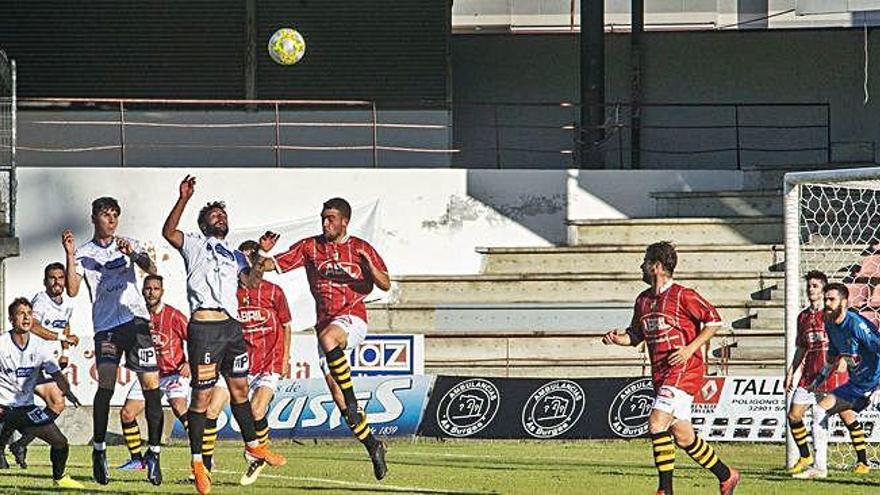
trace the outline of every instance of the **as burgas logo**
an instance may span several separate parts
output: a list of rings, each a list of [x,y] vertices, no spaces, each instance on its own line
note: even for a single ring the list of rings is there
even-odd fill
[[[556,437],[571,429],[581,417],[584,411],[585,399],[584,391],[577,383],[567,380],[558,380],[543,385],[528,398],[522,412],[522,425],[526,432],[533,437],[543,439]]]
[[[480,379],[469,379],[458,384],[446,392],[439,402],[437,408],[436,419],[438,427],[447,434],[454,437],[467,437],[475,434],[486,428],[496,416],[500,403],[500,394],[498,388],[488,380]]]
[[[609,415],[609,426],[614,433],[623,438],[634,438],[644,435],[648,430],[648,420],[653,405],[654,395],[652,380],[648,377],[627,384],[617,395],[610,406]]]

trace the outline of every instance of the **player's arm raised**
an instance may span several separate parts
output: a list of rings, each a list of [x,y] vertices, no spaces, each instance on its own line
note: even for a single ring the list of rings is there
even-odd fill
[[[74,235],[71,230],[67,229],[62,232],[62,245],[65,251],[66,257],[66,265],[65,269],[66,275],[66,289],[68,296],[75,297],[78,293],[82,276],[77,272],[76,267],[77,262],[75,257],[76,247]]]
[[[187,175],[180,184],[179,189],[179,197],[165,221],[162,231],[163,236],[171,245],[177,249],[181,249],[183,245],[184,235],[178,228],[179,223],[186,206],[188,202],[194,194],[196,181],[195,177]]]

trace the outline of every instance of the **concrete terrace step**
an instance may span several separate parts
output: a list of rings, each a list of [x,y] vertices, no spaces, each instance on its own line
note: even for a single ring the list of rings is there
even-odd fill
[[[470,370],[495,370],[492,374],[516,376],[552,376],[550,369],[560,373],[564,369],[569,374],[564,376],[611,376],[613,372],[644,374],[650,370],[650,365],[645,354],[634,348],[601,345],[600,335],[554,335],[542,336],[476,335],[464,332],[440,337],[430,336],[425,339],[426,355],[426,370],[430,372],[446,372],[453,368],[459,373],[466,373]],[[783,353],[782,336],[756,337],[757,338],[737,337],[735,346],[729,349],[729,357],[720,359],[721,354],[710,352],[708,359],[711,368],[723,363],[730,369],[739,369],[749,372],[780,365]]]
[[[620,273],[455,275],[454,276],[420,275],[396,277],[390,303],[423,303],[430,304],[453,303],[491,303],[536,302],[565,303],[572,302],[631,301],[648,286],[641,280],[641,273],[626,272]],[[783,274],[771,272],[726,272],[722,274],[714,272],[677,273],[676,279],[685,286],[694,288],[710,301],[719,305],[741,303],[750,299],[764,299],[771,288],[782,285]]]
[[[368,306],[368,319],[372,331],[409,333],[454,332],[463,331],[477,333],[484,332],[509,332],[526,334],[537,332],[594,332],[598,334],[613,328],[623,328],[629,325],[632,315],[632,302],[567,303],[449,304],[377,304]],[[717,305],[718,310],[726,324],[738,329],[748,328],[753,316],[745,303],[731,305]]]
[[[580,273],[630,269],[636,273],[644,257],[645,245],[584,245],[561,247],[529,247],[507,248],[484,247],[476,249],[483,257],[482,274],[529,273]],[[704,271],[739,271],[752,270],[758,271],[783,270],[784,246],[776,244],[712,244],[708,245],[682,245],[677,247],[678,257],[677,272]]]
[[[573,220],[568,222],[568,245],[646,245],[661,240],[669,240],[678,246],[689,245],[704,245],[710,241],[717,244],[783,244],[783,225],[781,217],[773,216],[764,217],[739,217],[721,218],[715,217],[635,219]]]
[[[782,215],[782,189],[760,189],[758,190],[666,192],[651,193],[651,197],[655,199],[657,217],[695,217],[702,216],[725,217],[745,217],[778,216]]]

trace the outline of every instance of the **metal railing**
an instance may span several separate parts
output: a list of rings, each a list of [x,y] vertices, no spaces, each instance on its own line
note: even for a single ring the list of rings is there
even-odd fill
[[[2,177],[0,181],[0,197],[2,197],[2,216],[3,222],[8,228],[8,235],[15,237],[16,192],[17,188],[16,171],[17,115],[17,79],[15,61],[8,58],[4,51],[0,50],[0,173]]]
[[[832,161],[831,112],[829,103],[644,103],[640,104],[641,124],[637,128],[641,135],[638,163],[633,163],[631,105],[627,101],[605,104],[606,121],[597,128],[604,131],[605,139],[593,145],[604,159],[599,168],[688,168],[711,165],[705,168],[741,168],[745,165],[828,163]],[[496,168],[520,168],[534,166],[538,156],[544,164],[554,160],[559,168],[586,168],[580,157],[582,129],[578,126],[581,105],[569,102],[527,103],[517,102],[472,103],[467,102],[454,104],[456,147],[470,166],[488,166]]]
[[[20,100],[20,106],[28,111],[28,119],[20,123],[28,138],[17,146],[31,164],[85,165],[77,158],[62,160],[51,156],[75,155],[89,162],[112,166],[169,166],[182,156],[190,157],[185,166],[200,166],[197,162],[238,158],[244,166],[319,166],[510,168],[741,168],[745,165],[827,163],[831,161],[831,111],[828,103],[641,103],[640,148],[633,151],[629,102],[605,104],[604,140],[592,144],[604,163],[586,163],[580,158],[582,129],[578,127],[579,105],[569,102],[457,102],[451,105],[414,104],[405,107],[380,108],[376,102],[355,100],[187,100],[45,98]],[[75,136],[59,143],[60,128]]]

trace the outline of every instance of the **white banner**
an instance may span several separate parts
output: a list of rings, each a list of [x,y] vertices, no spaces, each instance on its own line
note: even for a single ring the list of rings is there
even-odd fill
[[[730,376],[726,377],[706,377],[703,386],[695,398],[693,408],[693,423],[695,428],[706,440],[723,441],[784,442],[787,434],[785,394],[782,377],[762,376]],[[858,415],[863,424],[868,442],[880,442],[880,412],[872,405]],[[831,442],[850,442],[845,426],[834,415],[829,438]]]

